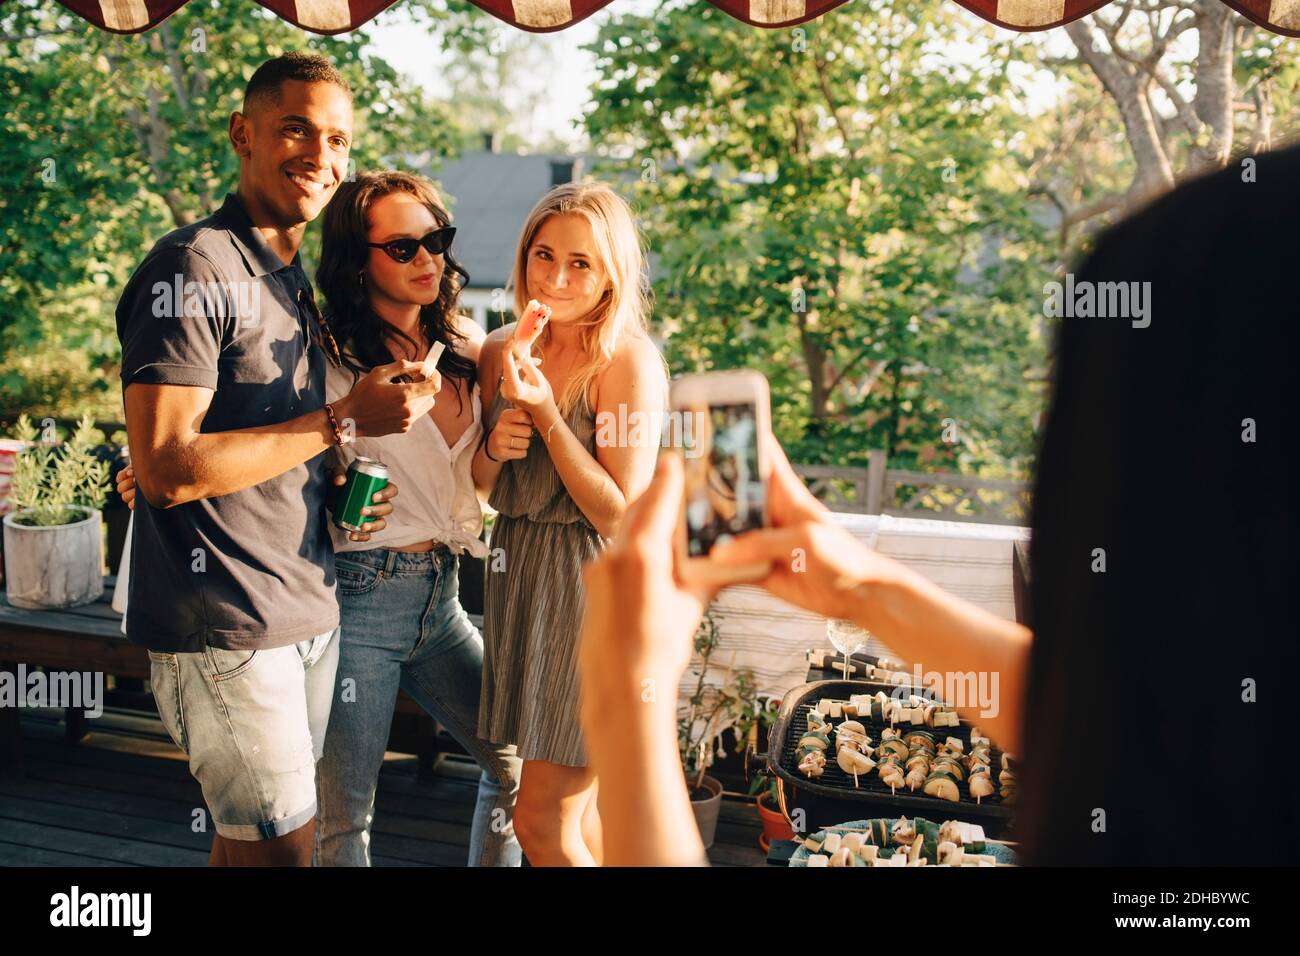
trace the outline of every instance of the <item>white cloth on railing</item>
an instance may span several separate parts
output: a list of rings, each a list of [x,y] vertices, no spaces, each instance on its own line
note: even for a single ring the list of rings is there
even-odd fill
[[[835,513],[834,518],[856,538],[882,553],[913,569],[951,593],[1007,619],[1014,619],[1012,563],[1014,542],[1029,538],[1027,528],[890,516]],[[720,686],[728,667],[751,669],[759,694],[779,697],[805,681],[808,667],[805,652],[813,648],[829,648],[825,618],[798,609],[755,587],[743,586],[723,590],[714,603],[712,612],[719,629],[719,644],[711,659],[708,681]],[[679,712],[694,691],[698,673],[692,664],[679,688]],[[900,661],[900,657],[873,637],[865,652]]]

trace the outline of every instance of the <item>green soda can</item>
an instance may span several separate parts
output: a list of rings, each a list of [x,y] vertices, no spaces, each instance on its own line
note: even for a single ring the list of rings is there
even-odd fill
[[[377,460],[359,456],[349,465],[346,483],[336,490],[332,511],[334,526],[346,531],[359,532],[365,519],[361,514],[361,508],[374,504],[373,495],[387,486],[389,482],[389,472],[385,464]]]

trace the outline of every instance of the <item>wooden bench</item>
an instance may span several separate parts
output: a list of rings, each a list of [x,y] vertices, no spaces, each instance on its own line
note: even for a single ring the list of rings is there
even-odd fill
[[[150,662],[145,648],[129,642],[121,632],[121,617],[111,607],[115,576],[106,576],[104,593],[99,601],[81,607],[62,610],[27,610],[11,606],[0,590],[0,670],[16,674],[18,663],[59,671],[100,672],[117,678],[119,682],[142,681],[141,691],[115,693],[106,689],[106,704],[114,703],[114,697],[130,700],[129,707],[152,709],[152,699],[148,692]],[[413,699],[399,692],[388,749],[418,755],[422,775],[430,774],[445,752],[464,752]],[[0,707],[0,781],[20,776],[22,751],[20,707]],[[66,734],[71,743],[80,740],[91,728],[81,709],[66,708]]]

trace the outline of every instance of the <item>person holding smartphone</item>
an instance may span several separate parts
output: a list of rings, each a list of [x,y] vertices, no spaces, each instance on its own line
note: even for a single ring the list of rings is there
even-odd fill
[[[1148,282],[1156,307],[1143,325],[1125,319],[1069,318],[1059,328],[1047,425],[1036,466],[1027,621],[1033,631],[949,595],[921,575],[862,546],[830,518],[771,442],[770,528],[748,532],[709,555],[719,565],[763,563],[762,587],[798,607],[856,623],[907,658],[935,670],[1000,674],[999,712],[978,724],[1023,766],[1012,831],[1027,864],[1131,866],[1280,866],[1293,862],[1300,847],[1300,812],[1282,766],[1291,752],[1289,684],[1300,656],[1294,629],[1300,606],[1299,525],[1287,424],[1300,305],[1289,283],[1300,204],[1300,148],[1258,156],[1258,182],[1232,169],[1188,183],[1104,235],[1077,274],[1076,287],[1119,280]],[[587,612],[581,645],[585,731],[600,790],[607,863],[627,865],[699,863],[703,859],[675,749],[674,700],[626,706],[634,683],[647,678],[674,688],[690,656],[691,636],[717,584],[693,583],[662,558],[676,529],[684,494],[680,462],[665,454],[654,482],[627,516],[622,534],[587,572]],[[1141,478],[1174,475],[1154,491]]]
[[[608,865],[696,865],[706,861],[682,780],[676,740],[676,694],[662,694],[640,707],[619,706],[634,685],[646,680],[675,690],[691,656],[691,638],[709,602],[724,584],[754,580],[758,566],[761,585],[792,604],[834,618],[855,620],[893,646],[927,661],[952,653],[960,640],[963,665],[973,669],[997,669],[1014,676],[1023,673],[1029,641],[1028,630],[949,596],[922,577],[869,550],[829,520],[828,511],[805,489],[772,436],[764,435],[764,454],[771,466],[769,508],[773,526],[715,546],[706,560],[715,566],[710,573],[679,574],[686,564],[663,559],[672,552],[686,490],[681,456],[672,450],[661,454],[654,481],[629,516],[622,534],[587,572],[588,609],[580,645],[584,694],[583,723],[598,775],[618,783],[601,788],[600,809]],[[1019,709],[1011,705],[998,720],[980,720],[1005,748],[1014,750],[1018,742]],[[645,747],[629,747],[628,741],[646,741]]]

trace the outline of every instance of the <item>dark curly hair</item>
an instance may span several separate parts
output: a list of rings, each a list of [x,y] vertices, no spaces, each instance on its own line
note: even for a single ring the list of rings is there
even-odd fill
[[[418,348],[411,337],[374,313],[367,294],[358,279],[372,251],[368,244],[369,210],[378,199],[395,192],[406,192],[418,198],[430,211],[440,227],[451,225],[451,219],[433,183],[422,177],[401,171],[361,172],[353,180],[341,183],[324,213],[320,261],[315,282],[327,301],[324,315],[339,346],[344,364],[357,378],[377,366],[394,360],[388,344],[402,340]],[[437,299],[420,310],[420,327],[427,342],[446,345],[437,366],[442,375],[473,384],[477,366],[457,348],[466,338],[455,329],[453,319],[458,311],[459,297],[470,276],[449,251],[443,253],[444,267]]]

